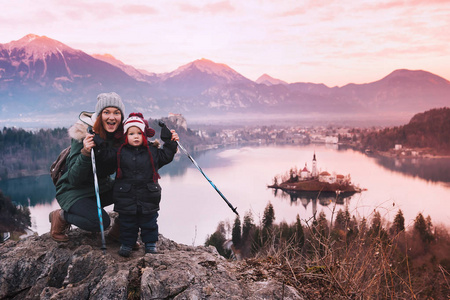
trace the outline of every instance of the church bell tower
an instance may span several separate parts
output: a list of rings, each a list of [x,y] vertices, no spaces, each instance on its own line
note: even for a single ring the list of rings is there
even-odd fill
[[[314,153],[312,163],[312,168],[311,175],[314,177],[318,176],[317,168],[317,164],[315,152]]]

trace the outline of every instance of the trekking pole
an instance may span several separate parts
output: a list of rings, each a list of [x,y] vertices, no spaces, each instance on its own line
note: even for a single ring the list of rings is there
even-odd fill
[[[183,147],[179,141],[176,141],[178,145],[178,146],[191,161],[206,179],[217,192],[227,204],[235,214],[239,216],[238,212],[236,211],[237,207],[233,207],[233,206],[216,186],[208,177],[197,163],[184,147]],[[164,122],[160,121],[159,122],[159,126],[161,127],[165,127],[168,129]]]
[[[103,254],[105,254],[106,249],[106,245],[104,231],[102,214],[101,201],[100,203],[99,188],[98,181],[96,171],[96,166],[94,150],[92,147],[91,152],[91,157],[92,165],[94,180],[94,184],[97,203],[98,214],[100,226],[102,242],[102,246],[101,249],[103,250]],[[92,127],[88,127],[88,132],[93,135],[92,128]]]

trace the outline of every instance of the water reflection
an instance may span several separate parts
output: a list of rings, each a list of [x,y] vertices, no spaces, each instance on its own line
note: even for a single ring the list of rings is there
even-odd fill
[[[430,181],[435,182],[445,182],[450,183],[450,159],[446,158],[408,158],[386,157],[380,156],[376,158],[377,163],[389,170],[402,173],[410,176],[417,177]]]
[[[2,190],[4,195],[9,197],[15,203],[23,205],[34,206],[38,204],[51,204],[55,196],[55,188],[51,179],[50,175],[40,175],[42,176],[31,177],[27,177],[5,180],[0,181],[0,190]]]
[[[49,174],[26,177],[4,180],[0,180],[0,189],[4,195],[10,197],[11,201],[17,204],[30,206],[34,206],[38,204],[50,204],[54,201],[56,192],[54,185]],[[165,166],[158,171],[162,176],[167,175],[172,177],[183,176],[185,175],[188,167],[191,167],[192,164],[189,159],[185,159],[178,152],[172,163]],[[196,155],[201,158],[204,154],[201,153]]]
[[[323,206],[327,206],[333,203],[340,205],[349,204],[351,197],[357,192],[343,192],[338,194],[331,192],[321,192],[299,191],[287,191],[280,189],[273,189],[273,196],[285,199],[289,199],[291,204],[296,205],[300,204],[306,209],[311,202],[312,206],[312,211],[315,215],[317,211],[317,203]]]

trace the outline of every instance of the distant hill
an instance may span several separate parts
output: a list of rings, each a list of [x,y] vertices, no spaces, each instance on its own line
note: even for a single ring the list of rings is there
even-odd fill
[[[111,55],[109,54],[93,54],[92,57],[97,58],[95,59],[101,60],[119,68],[123,71],[128,75],[139,81],[148,82],[150,83],[158,81],[158,75],[154,73],[147,72],[142,70],[139,70],[129,65],[124,64],[123,62],[117,59]]]
[[[146,116],[154,118],[164,117],[171,113],[181,113],[189,120],[229,121],[237,117],[247,119],[254,118],[260,121],[267,117],[306,120],[320,124],[338,120],[358,120],[382,123],[394,119],[399,125],[412,117],[415,113],[447,105],[450,98],[450,81],[433,74],[420,70],[397,70],[375,82],[363,84],[350,84],[340,87],[329,87],[320,83],[287,83],[266,75],[261,76],[256,82],[243,76],[225,64],[202,59],[188,63],[171,72],[160,74],[139,70],[116,59],[110,55],[90,55],[47,37],[30,34],[16,41],[0,45],[0,120],[5,126],[43,124],[50,126],[66,126],[71,124],[81,110],[93,110],[98,93],[115,90],[124,100],[127,112],[140,111]]]
[[[445,108],[434,109],[414,115],[408,124],[397,127],[388,128],[378,132],[373,132],[363,137],[362,142],[365,148],[371,148],[385,151],[394,148],[395,144],[402,144],[403,147],[416,148],[430,148],[441,153],[445,153],[450,154],[450,108],[444,107]]]
[[[266,74],[261,75],[256,81],[256,83],[260,84],[264,84],[269,86],[279,84],[288,85],[288,83],[279,79],[274,78]]]

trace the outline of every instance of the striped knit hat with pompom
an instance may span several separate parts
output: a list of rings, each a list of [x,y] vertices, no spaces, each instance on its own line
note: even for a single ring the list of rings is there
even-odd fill
[[[128,136],[126,135],[127,131],[130,127],[135,126],[139,128],[143,134],[143,146],[146,147],[149,154],[152,167],[153,171],[153,181],[156,182],[160,177],[155,168],[153,158],[148,145],[147,138],[155,136],[155,130],[149,127],[148,123],[143,117],[142,113],[130,113],[129,117],[125,121],[123,125],[124,129],[125,138],[125,142],[119,147],[117,154],[117,162],[118,168],[116,177],[121,179],[122,173],[120,163],[120,154],[122,149],[128,142]]]

